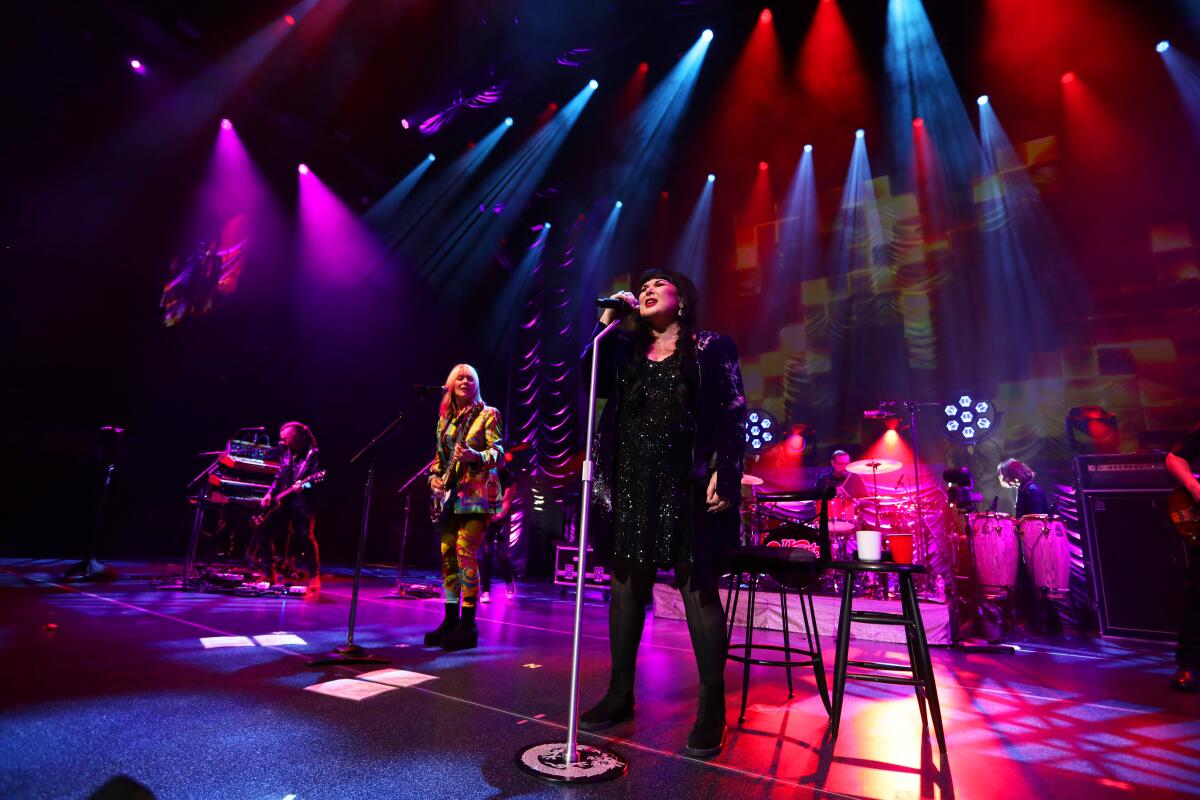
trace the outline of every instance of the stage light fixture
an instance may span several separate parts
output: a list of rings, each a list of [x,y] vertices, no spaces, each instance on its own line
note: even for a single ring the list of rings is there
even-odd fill
[[[764,8],[760,14],[759,18],[759,22],[765,24],[769,24],[772,20],[772,11],[768,8]]]
[[[952,441],[962,444],[975,444],[986,440],[994,431],[999,418],[992,403],[963,392],[954,402],[946,403],[943,409],[945,419],[943,433]]]
[[[1072,71],[1068,71],[1061,76],[1061,81],[1064,85],[1072,83],[1076,80],[1076,74]]]
[[[710,29],[705,29],[701,35],[701,39],[706,42],[711,41],[714,37],[713,31]]]
[[[814,147],[810,144],[806,144],[803,149],[805,153],[811,153]]]
[[[513,118],[510,116],[505,118],[504,122],[506,126],[511,126],[515,123],[514,122]]]
[[[283,17],[285,23],[289,26],[294,26],[296,23],[294,16],[290,14],[288,14]]]
[[[129,65],[132,70],[140,74],[145,72],[145,66],[140,60],[136,59],[132,59],[129,61]]]
[[[543,225],[544,230],[549,230],[551,227],[551,223],[547,222],[544,222]]]
[[[593,90],[598,89],[599,84],[595,79],[591,79],[587,85]]]
[[[615,208],[619,209],[623,207],[623,202],[619,200],[618,199],[615,203]]]
[[[406,118],[402,118],[400,122],[401,122],[401,127],[407,131],[410,127],[410,123]]]
[[[710,173],[707,177],[707,182],[711,183],[715,181],[715,174]]]
[[[754,409],[748,413],[745,437],[747,452],[754,453],[760,453],[779,443],[778,422],[769,412],[761,409]]]
[[[982,106],[988,104],[989,100],[988,95],[984,94],[977,97],[977,105]]]
[[[924,126],[923,118],[918,117],[913,119],[913,127],[920,128]]]
[[[220,128],[223,130],[228,131],[233,129],[233,125],[231,121],[227,118],[223,118],[220,123]]]
[[[760,171],[764,171],[768,170],[769,166],[768,162],[764,161],[760,161],[758,166]]]
[[[309,168],[306,164],[302,163],[298,165],[298,174],[305,175],[309,174]]]
[[[638,73],[644,74],[648,72],[649,68],[648,63],[643,61],[639,63],[638,68]]]
[[[865,130],[860,128],[855,131],[855,135],[856,139],[863,139],[865,136]]]
[[[1156,48],[1157,53],[1164,53],[1170,48],[1170,44],[1168,40],[1164,40],[1157,43]]]
[[[430,152],[427,156],[427,161],[432,162],[436,160],[436,158],[435,154],[431,153]]]

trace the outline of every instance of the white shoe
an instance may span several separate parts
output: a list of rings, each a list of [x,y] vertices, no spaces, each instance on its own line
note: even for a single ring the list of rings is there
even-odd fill
[[[490,603],[491,601],[490,592],[482,592],[480,596],[480,603]]]

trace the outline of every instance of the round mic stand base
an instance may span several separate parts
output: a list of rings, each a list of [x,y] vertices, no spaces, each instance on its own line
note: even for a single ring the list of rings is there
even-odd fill
[[[546,742],[526,747],[517,752],[515,759],[518,766],[525,773],[553,782],[582,784],[603,782],[624,776],[628,770],[628,762],[616,752],[581,743],[576,745],[577,757],[574,763],[567,764],[567,742]]]
[[[334,666],[350,664],[387,664],[391,662],[387,659],[369,655],[368,651],[356,644],[348,643],[335,648],[329,657],[317,659],[307,662],[307,666]]]

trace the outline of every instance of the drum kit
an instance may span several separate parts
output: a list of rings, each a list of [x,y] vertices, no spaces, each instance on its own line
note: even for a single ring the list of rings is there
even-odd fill
[[[917,505],[913,493],[904,490],[891,494],[880,494],[877,477],[899,471],[903,468],[902,462],[886,459],[866,459],[849,463],[847,467],[849,473],[872,478],[873,495],[856,498],[842,492],[828,500],[828,525],[833,559],[853,558],[856,533],[861,530],[876,530],[881,532],[886,540],[895,535],[918,537],[922,535],[918,521]],[[750,499],[743,506],[743,537],[746,543],[757,545],[790,533],[795,538],[815,539],[816,520],[821,509],[818,501],[798,500],[789,492],[767,493],[759,491],[763,479],[746,473],[741,482],[751,489]]]
[[[1069,540],[1065,523],[1054,515],[1027,515],[1019,518],[993,511],[962,514],[961,538],[969,543],[969,556],[974,568],[974,577],[986,596],[1005,595],[1016,586],[1019,563],[1023,559],[1036,590],[1050,598],[1068,595],[1071,567]],[[870,479],[869,485],[874,494],[857,498],[841,493],[828,500],[828,525],[833,559],[854,559],[857,531],[879,531],[888,543],[904,536],[905,551],[915,543],[918,555],[927,552],[923,545],[929,529],[923,524],[915,492],[902,490],[882,495],[878,488],[878,477],[902,470],[902,462],[883,459],[866,459],[849,463],[847,471]],[[741,482],[750,489],[750,496],[743,506],[743,542],[756,546],[767,542],[792,541],[802,546],[815,547],[819,501],[799,500],[793,492],[760,492],[763,479],[746,473]]]

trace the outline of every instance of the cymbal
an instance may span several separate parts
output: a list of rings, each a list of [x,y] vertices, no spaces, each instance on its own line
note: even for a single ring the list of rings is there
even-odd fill
[[[903,497],[887,496],[865,496],[867,497],[855,498],[855,505],[865,504],[888,505],[901,505],[907,503],[907,499]]]
[[[846,467],[847,471],[853,473],[861,475],[881,475],[897,471],[903,468],[902,462],[889,459],[866,459],[852,462]]]
[[[741,477],[741,484],[747,486],[756,486],[761,485],[765,482],[762,478],[746,473]]]

